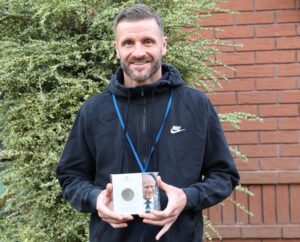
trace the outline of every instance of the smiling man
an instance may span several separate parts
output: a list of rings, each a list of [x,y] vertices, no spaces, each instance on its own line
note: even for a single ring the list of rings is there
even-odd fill
[[[151,84],[159,80],[162,74],[161,67],[161,59],[167,52],[166,48],[167,44],[166,39],[163,35],[162,31],[159,27],[155,19],[147,19],[136,22],[123,21],[119,18],[119,22],[116,27],[116,39],[115,48],[117,52],[117,57],[120,59],[122,68],[124,73],[124,84],[128,87],[141,86],[139,85]]]
[[[203,233],[202,210],[222,201],[231,193],[240,179],[215,110],[206,96],[197,90],[186,87],[179,72],[174,66],[162,63],[162,58],[167,52],[167,39],[164,34],[162,20],[155,10],[143,4],[136,4],[120,12],[115,20],[115,49],[121,66],[112,77],[108,89],[104,92],[96,95],[84,103],[78,113],[57,169],[57,177],[62,187],[64,197],[79,211],[90,213],[90,241],[95,242],[152,242],[156,240],[167,242],[202,242]],[[159,172],[156,183],[160,190],[161,211],[151,210],[137,215],[119,214],[113,211],[112,185],[110,181],[110,174],[136,173]]]
[[[144,201],[145,211],[146,213],[150,213],[151,210],[156,209],[154,210],[159,210],[160,206],[157,204],[158,202],[156,198],[155,199],[156,185],[156,179],[154,175],[148,174],[147,173],[142,175],[143,196]]]

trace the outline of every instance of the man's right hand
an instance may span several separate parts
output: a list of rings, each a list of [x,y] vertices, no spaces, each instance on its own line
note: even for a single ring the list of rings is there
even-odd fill
[[[114,228],[122,228],[127,227],[127,221],[133,220],[133,216],[131,215],[122,215],[118,214],[113,211],[112,190],[112,184],[108,183],[105,190],[104,190],[98,195],[96,204],[96,208],[98,212],[98,216],[104,221],[108,223]]]

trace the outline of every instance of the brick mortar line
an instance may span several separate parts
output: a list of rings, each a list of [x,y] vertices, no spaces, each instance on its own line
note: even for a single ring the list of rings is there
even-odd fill
[[[285,184],[300,184],[300,171],[294,170],[288,171],[240,171],[241,180],[241,184],[248,185],[259,185],[278,184],[276,185]],[[299,174],[298,178],[297,179],[293,178],[294,182],[289,182],[281,181],[283,180],[279,178],[280,174],[288,174],[286,173],[293,174]],[[270,178],[266,181],[264,177],[267,173],[267,175],[271,175],[274,176]],[[256,178],[260,173],[261,175],[261,179]],[[255,177],[255,179],[251,179],[251,176]],[[242,180],[245,179],[245,181]]]
[[[232,238],[241,239],[289,239],[293,239],[300,238],[300,233],[299,235],[289,236],[284,236],[284,229],[295,228],[296,228],[300,227],[300,224],[292,224],[294,225],[286,224],[263,224],[259,225],[255,224],[256,225],[214,225],[214,226],[217,230],[220,229],[226,229],[224,230],[233,229],[237,229],[241,236],[237,237],[230,235],[222,235],[223,239],[234,239]],[[280,229],[280,237],[271,235],[262,235],[258,232],[259,233],[253,233],[253,228],[260,229]],[[247,230],[250,230],[252,235],[251,236],[243,235]]]
[[[288,202],[289,200],[288,205],[288,213],[289,223],[291,223],[292,217],[292,206],[290,200],[291,202],[291,187],[292,186],[288,185]]]
[[[265,79],[263,78],[269,79],[280,80],[281,77],[284,78],[300,78],[300,75],[295,75],[293,76],[285,76],[271,77],[266,76],[258,77],[232,77],[228,78],[229,80],[240,79],[251,79],[256,78]],[[281,90],[295,90],[300,89],[300,80],[299,83],[297,87],[297,89],[293,88],[289,89],[278,89]],[[270,89],[265,89],[268,90]],[[240,64],[239,66],[241,66]],[[261,90],[260,88],[259,90]],[[229,90],[228,92],[230,92]]]

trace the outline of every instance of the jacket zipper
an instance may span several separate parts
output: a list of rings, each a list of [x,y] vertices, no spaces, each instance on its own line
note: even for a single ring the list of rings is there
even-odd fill
[[[144,141],[142,145],[142,156],[143,154],[142,160],[143,164],[146,164],[147,156],[146,158],[147,154],[146,155],[147,147],[147,140],[146,133],[147,135],[146,128],[147,128],[146,125],[146,96],[145,98],[144,95],[144,90],[141,91],[141,96],[143,96],[144,98],[143,112],[142,123],[142,140]]]
[[[142,229],[140,238],[140,242],[143,242],[144,241],[145,231],[145,227],[146,226],[142,225]]]
[[[142,161],[145,166],[146,162],[147,156],[146,152],[147,150],[147,145],[146,128],[146,97],[144,95],[144,91],[142,88],[141,92],[141,96],[144,98],[143,103],[143,109],[142,126],[142,139],[140,140],[145,141],[142,144],[142,152],[143,158],[142,156]],[[144,241],[145,231],[145,227],[143,224],[142,228],[140,240],[140,242],[142,242]]]

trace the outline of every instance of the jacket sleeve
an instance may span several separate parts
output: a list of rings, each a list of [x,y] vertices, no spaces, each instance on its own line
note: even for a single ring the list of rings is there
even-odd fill
[[[96,212],[96,200],[98,195],[102,189],[94,185],[93,183],[95,175],[95,160],[88,146],[85,133],[85,121],[83,113],[81,109],[77,115],[76,119],[71,130],[70,134],[59,162],[56,172],[56,176],[62,188],[64,198],[69,201],[74,208],[82,212]]]
[[[207,104],[207,108],[208,112],[206,141],[203,161],[202,174],[201,173],[202,179],[201,181],[183,189],[187,197],[186,209],[191,209],[202,210],[220,202],[230,195],[239,181],[239,175],[224,135],[217,113],[208,99]]]

